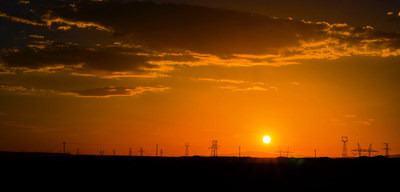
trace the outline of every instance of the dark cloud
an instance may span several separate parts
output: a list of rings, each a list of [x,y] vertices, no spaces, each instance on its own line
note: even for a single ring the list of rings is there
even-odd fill
[[[112,1],[98,2],[77,2],[75,8],[67,7],[53,9],[53,16],[64,18],[73,21],[92,22],[111,29],[117,37],[132,40],[151,49],[162,51],[177,50],[187,50],[195,52],[217,55],[222,58],[230,57],[234,54],[277,54],[301,46],[306,42],[317,42],[332,38],[345,44],[353,45],[371,43],[369,47],[379,49],[387,48],[395,50],[399,48],[399,34],[391,32],[380,32],[369,26],[365,27],[352,27],[345,24],[331,24],[327,22],[315,22],[273,18],[255,14],[179,4],[165,4],[146,2],[132,2],[124,3]],[[384,43],[381,39],[387,39]]]
[[[158,75],[167,71],[160,65],[172,65],[176,62],[195,61],[199,60],[185,52],[158,53],[130,45],[126,45],[118,43],[104,46],[99,46],[88,48],[82,47],[74,43],[63,43],[46,40],[40,41],[35,40],[30,42],[26,47],[19,49],[3,50],[1,59],[0,72],[5,72],[12,69],[16,70],[29,71],[35,70],[45,72],[53,72],[57,70],[68,70],[78,74],[116,77],[137,75],[152,76]]]
[[[381,56],[400,55],[400,34],[375,30],[372,26],[354,27],[349,25],[275,18],[255,14],[211,8],[178,4],[165,4],[146,2],[90,1],[71,1],[58,3],[46,4],[45,8],[33,7],[41,11],[15,11],[9,6],[4,13],[0,11],[0,21],[5,19],[9,24],[18,23],[35,29],[35,31],[17,29],[24,31],[19,34],[21,42],[12,46],[8,46],[0,53],[3,72],[12,68],[43,69],[63,66],[80,74],[98,75],[143,74],[170,70],[174,64],[186,64],[192,66],[215,64],[230,66],[235,65],[247,66],[272,64],[276,65],[293,64],[295,59],[336,58],[351,55],[366,55]],[[6,27],[2,27],[9,34],[18,34]],[[66,27],[59,30],[60,25]],[[17,42],[13,38],[12,43]]]
[[[129,38],[149,47],[158,50],[182,49],[202,53],[209,53],[217,55],[228,55],[236,53],[251,54],[263,54],[266,52],[277,52],[280,48],[294,46],[298,45],[298,39],[312,39],[320,37],[319,35],[325,26],[317,24],[307,24],[300,21],[285,20],[281,20],[259,15],[193,6],[169,4],[163,4],[136,2],[125,3],[111,2],[84,2],[76,4],[76,9],[69,7],[65,7],[53,10],[53,16],[61,17],[74,21],[94,22],[113,30],[117,36],[121,36],[125,38]]]
[[[83,48],[77,45],[73,45],[62,43],[51,43],[51,44],[40,49],[34,48],[27,48],[14,52],[5,53],[2,59],[6,67],[14,67],[34,69],[38,69],[47,67],[51,67],[59,65],[73,66],[78,65],[85,70],[98,70],[112,72],[128,71],[135,72],[140,72],[147,68],[153,68],[158,67],[147,62],[148,56],[138,55],[138,49],[132,49],[113,47],[91,48]]]

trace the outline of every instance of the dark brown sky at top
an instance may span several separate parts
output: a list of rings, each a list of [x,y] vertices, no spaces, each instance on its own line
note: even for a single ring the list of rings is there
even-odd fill
[[[317,0],[304,0],[300,1],[294,0],[283,0],[279,1],[269,0],[254,0],[250,1],[244,0],[220,0],[216,1],[212,0],[156,0],[156,2],[161,2],[178,3],[211,7],[242,11],[270,16],[285,18],[289,17],[313,21],[326,21],[332,23],[346,23],[353,26],[361,26],[370,25],[380,30],[396,32],[400,32],[400,20],[397,16],[400,8],[400,2],[396,0],[327,0],[323,1]],[[388,12],[393,12],[393,15],[387,15]],[[123,0],[129,2],[130,0]]]

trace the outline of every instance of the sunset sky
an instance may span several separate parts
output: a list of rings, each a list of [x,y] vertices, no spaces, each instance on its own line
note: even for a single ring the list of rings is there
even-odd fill
[[[358,141],[363,148],[371,147],[384,156],[384,143],[390,143],[391,154],[400,154],[400,0],[302,0],[159,0],[155,1],[109,0],[0,0],[0,151],[25,151],[62,152],[62,142],[67,142],[67,152],[75,154],[78,147],[81,154],[99,154],[100,149],[111,155],[114,148],[119,155],[127,155],[130,147],[135,155],[142,146],[146,155],[155,155],[155,144],[159,146],[165,156],[182,156],[185,152],[185,142],[190,143],[190,155],[210,155],[211,140],[218,140],[220,155],[238,155],[239,145],[243,156],[276,157],[279,149],[292,151],[291,155],[298,157],[313,156],[315,148],[318,156],[340,157],[342,152],[341,136],[348,136],[347,150],[356,149]],[[263,144],[263,135],[271,136],[271,143]]]

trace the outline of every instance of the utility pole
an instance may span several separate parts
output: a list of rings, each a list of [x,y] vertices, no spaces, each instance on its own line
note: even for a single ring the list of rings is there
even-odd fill
[[[113,156],[117,155],[116,154],[116,149],[113,149]]]
[[[132,156],[132,148],[129,148],[129,156]]]
[[[65,156],[66,152],[66,142],[65,141],[61,144],[63,144],[63,153]]]

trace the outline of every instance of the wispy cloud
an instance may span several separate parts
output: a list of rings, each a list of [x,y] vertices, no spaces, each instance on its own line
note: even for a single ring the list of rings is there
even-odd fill
[[[234,92],[255,91],[266,91],[277,92],[278,88],[274,86],[270,86],[263,82],[257,82],[241,80],[227,79],[204,78],[196,78],[198,79],[193,78],[194,80],[207,82],[215,84],[215,86],[221,89],[223,89],[230,90]]]
[[[66,19],[58,17],[54,17],[49,13],[45,15],[41,16],[41,20],[37,21],[27,19],[20,17],[9,15],[6,13],[0,11],[0,18],[5,18],[15,22],[36,26],[47,27],[51,28],[52,26],[56,26],[56,30],[57,29],[65,31],[71,29],[71,27],[75,27],[84,29],[87,28],[92,28],[103,31],[112,32],[112,30],[106,27],[93,22],[75,21],[73,21]]]
[[[46,26],[46,24],[44,23],[42,23],[34,21],[31,20],[18,17],[9,15],[0,11],[0,18],[5,18],[15,22],[31,25],[36,26]]]
[[[23,86],[11,85],[0,85],[0,90],[6,91],[15,94],[19,95],[36,96],[49,96],[53,95],[53,96],[57,95],[72,96],[78,97],[97,98],[106,98],[118,96],[131,96],[140,95],[146,93],[156,93],[163,92],[171,88],[170,87],[160,86],[140,86],[132,88],[130,87],[118,87],[112,86],[99,88],[64,91],[47,89],[33,88],[28,88]]]
[[[366,118],[358,117],[357,115],[351,114],[350,115],[346,115],[342,116],[345,118],[333,118],[330,120],[331,122],[340,126],[344,126],[353,125],[353,126],[358,125],[368,126],[372,125],[372,124],[375,120],[372,118]]]
[[[103,31],[112,32],[112,30],[104,26],[97,24],[93,22],[73,21],[58,17],[52,17],[51,15],[47,15],[42,21],[46,23],[46,26],[50,27],[56,24],[58,26],[57,29],[66,31],[67,30],[71,29],[71,27],[83,28],[94,28],[98,30]]]
[[[106,98],[118,96],[133,96],[143,94],[147,92],[154,92],[152,93],[162,92],[171,88],[162,86],[152,87],[144,87],[140,86],[138,87],[133,88],[125,87],[108,87],[89,89],[79,90],[75,90],[62,93],[63,94],[68,95],[72,95],[78,97],[87,97],[102,98]]]
[[[57,94],[57,91],[47,89],[33,88],[28,88],[23,86],[15,85],[1,85],[0,83],[0,90],[6,91],[9,92],[20,95],[42,95]]]
[[[277,92],[278,90],[278,88],[273,86],[268,87],[254,86],[245,87],[233,86],[218,86],[219,88],[224,89],[230,90],[234,92],[238,92],[251,91],[266,91]]]

